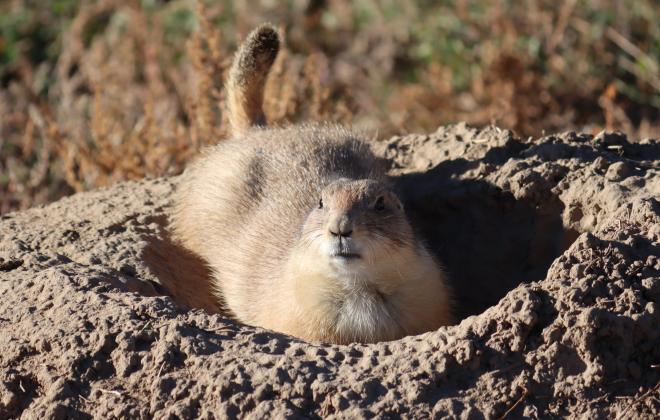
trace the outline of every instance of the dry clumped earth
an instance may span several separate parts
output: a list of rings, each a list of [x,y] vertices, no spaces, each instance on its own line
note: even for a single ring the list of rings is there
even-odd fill
[[[76,195],[43,207],[3,216],[0,222],[0,418],[96,418],[256,417],[442,417],[469,418],[581,416],[587,418],[657,418],[660,414],[660,258],[660,143],[650,140],[632,143],[621,134],[602,134],[595,137],[570,132],[534,140],[515,139],[510,132],[491,127],[479,130],[461,124],[438,129],[434,134],[397,137],[377,143],[374,148],[393,162],[391,172],[419,231],[446,266],[454,286],[460,324],[385,344],[339,346],[304,342],[269,331],[238,324],[222,316],[212,300],[196,301],[185,291],[208,287],[204,265],[170,241],[166,228],[168,207],[178,178],[147,180]]]

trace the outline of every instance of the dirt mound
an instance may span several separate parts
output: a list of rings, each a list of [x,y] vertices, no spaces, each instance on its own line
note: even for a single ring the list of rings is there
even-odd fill
[[[525,142],[498,128],[478,130],[457,124],[431,134],[395,137],[374,147],[392,161],[392,174],[419,232],[448,268],[456,293],[461,324],[425,334],[380,344],[341,346],[305,343],[279,334],[239,324],[222,317],[212,299],[196,302],[186,290],[208,288],[204,266],[170,241],[164,225],[176,178],[120,184],[111,188],[72,196],[48,206],[1,217],[0,225],[0,417],[52,418],[165,417],[265,416],[358,417],[385,416],[474,418],[508,416],[658,417],[660,413],[660,258],[660,143],[653,141],[631,144],[622,135],[591,136],[569,133]]]

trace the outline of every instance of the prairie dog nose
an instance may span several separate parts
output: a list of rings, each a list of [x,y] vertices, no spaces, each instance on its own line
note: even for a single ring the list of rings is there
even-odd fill
[[[350,237],[353,231],[353,222],[349,216],[345,213],[337,216],[332,219],[329,224],[328,229],[332,236],[346,237]]]

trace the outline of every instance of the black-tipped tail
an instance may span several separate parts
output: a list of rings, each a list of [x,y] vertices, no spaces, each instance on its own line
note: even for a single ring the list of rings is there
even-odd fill
[[[266,124],[265,116],[263,110],[263,99],[265,82],[269,71],[278,53],[280,45],[280,38],[276,28],[269,24],[263,24],[252,31],[243,43],[236,54],[230,71],[228,85],[228,106],[229,116],[232,132],[236,133],[244,131],[253,126]]]

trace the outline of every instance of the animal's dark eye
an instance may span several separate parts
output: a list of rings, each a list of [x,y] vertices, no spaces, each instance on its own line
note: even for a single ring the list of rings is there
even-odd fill
[[[379,196],[374,206],[374,209],[379,212],[381,212],[385,210],[385,203],[384,198],[383,196]]]
[[[322,209],[323,207],[323,201],[321,198],[319,201],[319,207],[317,208]]]

